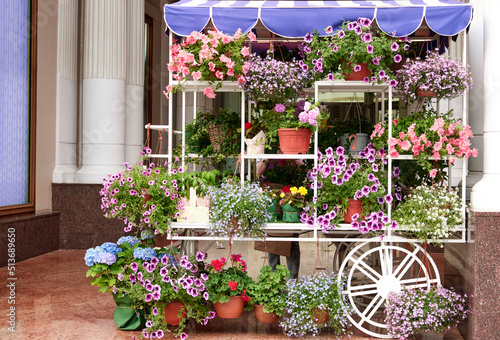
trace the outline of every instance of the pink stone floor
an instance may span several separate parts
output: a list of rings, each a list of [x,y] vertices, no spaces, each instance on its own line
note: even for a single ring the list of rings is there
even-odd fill
[[[39,339],[46,340],[81,339],[88,340],[112,339],[116,340],[131,339],[132,335],[138,336],[140,332],[126,332],[118,329],[113,320],[114,303],[111,296],[98,293],[97,287],[91,286],[85,275],[87,268],[83,260],[85,250],[60,250],[18,263],[15,270],[16,283],[15,304],[8,304],[8,274],[7,267],[0,268],[2,284],[0,286],[0,318],[3,318],[0,329],[0,340],[13,339]],[[189,339],[196,340],[240,340],[244,339],[259,340],[289,339],[282,334],[277,322],[269,325],[257,323],[252,313],[246,311],[239,319],[227,320],[216,318],[210,321],[207,326],[189,326]],[[8,330],[7,315],[10,306],[15,306],[15,333]],[[463,340],[458,330],[454,329],[443,338],[447,340]],[[352,340],[375,339],[356,332]],[[337,339],[326,331],[321,335],[314,339]],[[167,334],[163,339],[174,339],[173,335]],[[304,337],[309,340],[314,337]]]

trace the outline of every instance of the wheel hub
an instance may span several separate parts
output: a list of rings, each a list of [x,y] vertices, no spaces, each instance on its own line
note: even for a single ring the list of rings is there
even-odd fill
[[[401,283],[399,279],[398,279],[393,275],[386,275],[381,277],[381,278],[377,283],[377,290],[380,295],[385,299],[387,299],[388,298],[390,293],[394,293],[397,294],[401,292]]]

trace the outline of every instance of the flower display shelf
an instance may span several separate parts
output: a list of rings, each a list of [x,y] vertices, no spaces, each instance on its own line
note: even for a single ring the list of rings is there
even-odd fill
[[[356,327],[365,333],[378,338],[387,338],[387,329],[379,313],[389,293],[399,291],[404,286],[422,286],[429,283],[437,284],[441,282],[434,262],[418,243],[418,241],[402,237],[390,229],[380,231],[377,237],[367,239],[356,229],[347,224],[341,224],[339,228],[332,231],[326,236],[318,225],[311,226],[302,223],[269,223],[265,229],[266,233],[280,234],[300,233],[301,237],[295,238],[288,236],[267,238],[268,241],[289,241],[312,242],[345,243],[352,244],[341,265],[339,273],[348,280],[343,292],[354,310],[351,320]],[[361,81],[317,81],[314,85],[314,99],[318,100],[320,91],[343,92],[364,92],[375,93],[377,97],[376,106],[377,111],[388,112],[388,121],[392,123],[392,88],[385,84],[368,84]],[[318,165],[317,155],[318,151],[318,130],[313,135],[313,150],[311,154],[245,154],[244,125],[248,118],[245,103],[245,94],[239,87],[237,82],[225,81],[223,85],[217,92],[235,92],[241,94],[241,158],[240,175],[243,179],[251,161],[261,158],[274,159],[309,159],[314,161],[314,166]],[[222,241],[228,238],[208,236],[206,232],[207,223],[195,223],[173,222],[172,227],[179,232],[166,237],[175,240],[186,241],[214,240]],[[186,92],[194,92],[193,112],[196,112],[197,97],[209,83],[186,81],[181,88],[182,126],[181,135],[185,129],[186,121]],[[460,224],[457,228],[461,236],[442,240],[451,243],[465,243],[466,227]],[[467,171],[467,161],[463,160],[462,192],[465,192],[465,178]],[[260,240],[251,237],[232,238],[233,241],[251,241]],[[172,101],[169,101],[169,121],[172,121]],[[388,169],[391,174],[393,158],[388,157]],[[183,153],[183,167],[186,158],[197,156]],[[413,160],[412,156],[401,156],[396,159]],[[171,155],[171,139],[173,134],[169,134],[169,151]],[[412,244],[414,250],[408,250],[407,243]],[[391,217],[391,206],[389,205],[387,214]],[[392,185],[391,178],[388,178],[388,188]],[[392,125],[389,125],[389,134],[392,134]],[[462,212],[465,216],[465,198]],[[184,141],[181,149],[186,150]],[[464,109],[464,121],[466,121],[466,113]],[[317,194],[316,188],[313,194]]]

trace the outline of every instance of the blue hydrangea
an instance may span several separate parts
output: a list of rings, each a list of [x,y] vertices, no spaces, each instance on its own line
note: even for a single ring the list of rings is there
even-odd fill
[[[98,252],[99,251],[95,248],[89,248],[86,252],[84,259],[87,266],[92,266],[95,264],[95,260],[94,259]]]
[[[148,239],[152,239],[156,236],[155,235],[152,231],[153,230],[148,229],[147,230],[143,230],[141,233],[141,239],[143,240]]]
[[[117,245],[119,246],[123,243],[129,243],[130,246],[132,246],[140,242],[141,241],[137,238],[133,236],[123,236],[117,241]]]
[[[121,249],[117,246],[117,244],[109,242],[105,242],[107,243],[103,243],[101,246],[104,250],[104,251],[112,254],[116,256]]]
[[[153,249],[149,247],[145,248],[136,248],[133,253],[134,258],[137,259],[141,259],[145,261],[149,261],[151,258],[156,256],[156,251]]]
[[[104,264],[111,265],[116,262],[116,256],[108,252],[99,252],[95,255],[94,260],[95,263],[100,263]]]

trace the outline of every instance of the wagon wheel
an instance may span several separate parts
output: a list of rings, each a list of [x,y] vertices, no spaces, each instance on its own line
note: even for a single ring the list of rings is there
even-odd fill
[[[355,236],[351,233],[341,236],[344,238],[350,238],[355,237],[361,240],[356,242],[349,241],[334,242],[329,246],[334,245],[335,247],[335,251],[333,256],[332,265],[332,270],[339,273],[341,265],[345,258],[351,251],[355,247],[361,243],[366,243],[366,238],[370,236],[363,234],[358,234]],[[361,252],[364,250],[359,250],[357,251]]]
[[[430,285],[440,285],[440,280],[438,270],[433,260],[419,244],[411,243],[411,247],[405,247],[408,241],[403,238],[391,238],[395,242],[384,242],[377,244],[380,238],[377,237],[358,245],[347,255],[340,268],[338,282],[341,283],[343,279],[347,280],[342,292],[353,311],[352,315],[348,315],[349,320],[360,330],[368,335],[380,338],[391,338],[387,333],[384,310],[386,300],[391,292],[399,293],[403,287],[414,288],[428,287]],[[427,266],[423,260],[425,255],[427,259]]]

